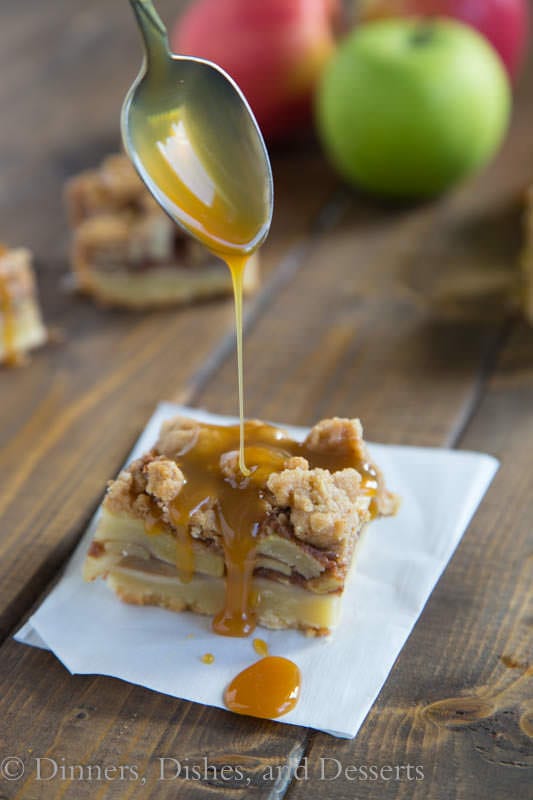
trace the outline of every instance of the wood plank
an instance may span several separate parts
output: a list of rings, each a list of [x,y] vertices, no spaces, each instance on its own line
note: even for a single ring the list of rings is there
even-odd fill
[[[533,331],[520,324],[509,338],[479,409],[460,441],[461,448],[492,451],[503,463],[487,497],[398,660],[389,679],[354,743],[337,743],[333,753],[340,763],[362,765],[421,765],[425,780],[408,782],[404,768],[402,782],[356,780],[352,787],[358,798],[401,798],[451,800],[458,798],[502,800],[530,797],[533,756],[532,694],[533,688],[533,564],[532,559],[533,475],[531,457],[533,445]],[[338,767],[333,762],[321,761],[332,754],[331,738],[314,733],[308,750],[309,782],[294,785],[288,795],[293,800],[303,798],[319,786],[322,763],[331,776]],[[348,797],[345,780],[328,783],[328,796],[333,799]]]
[[[11,71],[12,94],[25,97],[25,104],[17,103],[0,135],[0,147],[16,147],[12,170],[4,174],[2,222],[11,242],[28,242],[36,250],[44,313],[48,323],[60,327],[64,341],[36,354],[28,369],[0,372],[2,423],[0,430],[0,512],[2,519],[0,546],[0,640],[21,616],[64,561],[100,497],[106,480],[119,468],[148,415],[162,398],[187,398],[217,345],[233,331],[232,301],[228,299],[181,310],[142,314],[103,310],[88,301],[66,294],[61,288],[61,275],[66,272],[65,253],[68,234],[60,197],[65,176],[82,166],[96,163],[103,153],[116,149],[119,107],[126,87],[137,69],[139,54],[128,8],[97,2],[88,7],[82,0],[69,4],[69,27],[77,44],[57,49],[56,40],[64,20],[65,4],[55,2],[32,57],[33,70],[45,74],[45,81],[32,91],[25,72]],[[273,164],[280,196],[270,242],[263,255],[264,290],[249,305],[265,301],[272,273],[307,234],[320,207],[337,181],[312,148],[295,153],[280,153]],[[28,18],[27,39],[19,28],[14,31],[21,52],[33,44],[41,23],[41,7],[22,1]],[[0,25],[0,54],[17,18],[15,14]],[[32,118],[44,119],[36,139]],[[68,102],[77,86],[80,100]],[[305,172],[309,183],[302,184],[300,173]]]
[[[496,800],[529,796],[533,763],[531,712],[533,595],[532,546],[533,482],[531,451],[533,444],[533,331],[516,322],[508,339],[504,333],[504,348],[495,367],[489,350],[472,396],[445,439],[461,448],[491,452],[502,460],[501,470],[446,572],[437,587],[355,742],[332,743],[329,737],[312,732],[300,769],[307,765],[307,780],[293,783],[286,797],[296,800],[325,789],[332,800],[357,796],[359,800],[386,798]],[[445,262],[464,245],[464,229],[479,230],[462,256],[465,262],[483,268],[489,252],[512,265],[520,242],[508,234],[517,230],[516,196],[523,187],[523,167],[533,156],[527,133],[532,111],[523,94],[520,110],[503,156],[481,180],[470,211],[462,206],[456,220],[458,236],[453,238],[454,225],[444,225],[445,243],[431,236],[430,252],[437,250]],[[438,328],[459,337],[451,347],[448,370],[461,347],[470,348],[476,325]],[[368,777],[351,771],[352,782],[343,778],[325,784],[320,777],[334,775],[340,766],[326,759],[334,755],[342,768],[365,765]],[[433,414],[417,398],[414,425]],[[416,779],[415,766],[421,766],[424,780],[408,780],[407,764]],[[408,265],[411,274],[421,267],[418,258]],[[372,780],[371,766],[386,771]],[[399,766],[401,780],[393,780]],[[457,378],[457,363],[451,377]],[[420,389],[420,377],[413,389]]]

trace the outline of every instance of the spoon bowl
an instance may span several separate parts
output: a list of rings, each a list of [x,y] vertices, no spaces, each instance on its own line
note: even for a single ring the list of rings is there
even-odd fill
[[[264,141],[250,107],[237,85],[220,67],[206,60],[172,54],[169,49],[167,31],[150,0],[130,0],[144,39],[145,55],[142,69],[127,95],[122,112],[122,134],[125,147],[143,181],[165,211],[184,229],[218,255],[246,256],[254,252],[264,241],[270,228],[273,208],[273,183],[270,162]]]

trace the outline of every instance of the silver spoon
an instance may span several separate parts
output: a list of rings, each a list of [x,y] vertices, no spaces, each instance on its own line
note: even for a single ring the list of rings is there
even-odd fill
[[[150,0],[130,0],[144,40],[145,54],[143,67],[127,96],[122,111],[122,134],[125,147],[142,179],[165,211],[182,227],[219,256],[239,257],[250,255],[262,244],[269,231],[273,209],[273,183],[270,162],[263,138],[247,101],[235,83],[221,68],[206,60],[172,54],[169,49],[167,31]]]

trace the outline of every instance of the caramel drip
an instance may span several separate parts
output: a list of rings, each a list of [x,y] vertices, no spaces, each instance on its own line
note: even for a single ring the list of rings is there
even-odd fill
[[[0,274],[0,312],[3,324],[3,338],[4,360],[7,365],[14,366],[19,362],[19,354],[16,347],[16,318],[12,295],[9,288],[7,276]],[[7,251],[6,247],[0,244],[0,259]]]
[[[260,656],[265,657],[269,655],[269,651],[267,643],[263,640],[256,637],[253,641],[253,646],[256,653]]]
[[[247,477],[251,474],[246,465],[244,450],[245,445],[244,432],[244,383],[243,360],[243,289],[244,271],[249,259],[245,257],[232,257],[226,256],[225,259],[231,272],[235,307],[235,320],[237,352],[238,386],[239,415],[240,425],[239,458],[239,467],[242,474]]]
[[[275,718],[285,715],[297,705],[301,689],[301,676],[299,668],[291,661],[283,657],[268,656],[256,662],[237,675],[225,690],[224,701],[227,708],[236,713],[248,715],[260,718]]]
[[[229,636],[248,636],[255,628],[254,599],[252,595],[252,580],[255,563],[255,554],[256,550],[255,537],[257,529],[257,523],[253,523],[248,530],[248,534],[243,536],[238,529],[234,529],[226,523],[220,512],[219,517],[223,536],[226,567],[226,592],[224,609],[213,619],[213,630],[220,635]]]
[[[281,472],[290,458],[301,457],[307,460],[311,468],[321,467],[332,472],[352,466],[361,473],[363,490],[374,499],[378,489],[378,476],[372,464],[358,461],[348,449],[317,452],[294,440],[277,427],[256,421],[246,421],[242,427],[246,444],[244,454],[249,467],[249,476],[243,476],[239,468],[240,425],[222,426],[204,424],[199,426],[198,435],[188,448],[176,456],[176,461],[185,478],[185,484],[169,509],[169,519],[177,533],[177,565],[183,580],[190,580],[194,571],[194,556],[190,531],[196,513],[201,512],[222,538],[226,568],[226,593],[224,607],[212,622],[214,631],[224,636],[248,636],[255,628],[253,581],[258,528],[266,513],[265,491],[268,478],[273,472]],[[150,527],[159,524],[159,518],[150,513],[148,523]]]

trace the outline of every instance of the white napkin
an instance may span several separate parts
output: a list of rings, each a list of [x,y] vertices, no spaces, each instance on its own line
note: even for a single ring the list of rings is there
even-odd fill
[[[259,630],[257,634],[267,642],[271,654],[285,656],[298,664],[302,674],[302,695],[296,708],[278,721],[319,729],[339,737],[354,738],[384,683],[394,663],[497,470],[498,460],[488,455],[429,448],[370,445],[371,454],[384,473],[388,486],[404,498],[398,517],[372,522],[358,550],[356,564],[344,599],[341,625],[330,638],[309,638],[299,632]],[[20,642],[51,649],[72,674],[101,674],[113,676],[169,695],[223,708],[223,689],[236,674],[257,659],[250,639],[225,639],[210,632],[210,619],[190,613],[177,614],[157,608],[128,606],[120,602],[102,580],[87,585],[81,578],[82,563],[96,523],[95,517],[57,585],[15,638]],[[206,422],[229,423],[235,419],[164,403],[158,407],[132,452],[133,459],[154,445],[162,420],[181,413]],[[307,430],[285,426],[295,438],[303,438]],[[201,663],[201,656],[209,651],[216,657],[213,664]]]

